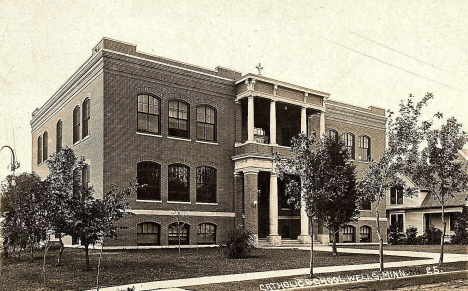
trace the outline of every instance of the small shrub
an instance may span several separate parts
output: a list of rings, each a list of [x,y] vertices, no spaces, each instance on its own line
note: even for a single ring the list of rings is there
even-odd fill
[[[425,230],[425,234],[426,244],[439,244],[441,240],[442,232],[440,229],[436,228],[432,225],[429,228]]]
[[[451,243],[456,244],[468,245],[468,215],[467,206],[463,207],[462,213],[460,213],[456,214],[454,224],[454,234],[451,238]]]
[[[397,224],[391,224],[387,232],[387,240],[388,244],[395,245],[401,244],[402,241],[401,241],[399,229],[399,225]]]
[[[225,256],[231,258],[245,258],[250,257],[252,252],[255,248],[253,235],[248,231],[242,228],[232,229],[227,231],[224,239],[221,243],[222,250]]]
[[[406,230],[406,244],[410,245],[414,245],[417,244],[417,228],[412,225],[410,225]]]
[[[416,237],[416,241],[415,244],[419,245],[423,245],[427,244],[426,236],[423,234],[424,235],[420,235]]]

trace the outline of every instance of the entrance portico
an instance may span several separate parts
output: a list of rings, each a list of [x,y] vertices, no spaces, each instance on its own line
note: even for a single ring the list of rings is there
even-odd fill
[[[281,238],[289,238],[298,239],[303,243],[310,243],[308,218],[304,208],[297,209],[286,203],[287,199],[285,195],[285,182],[278,179],[272,158],[274,151],[284,155],[289,155],[291,138],[302,132],[309,135],[314,131],[321,136],[325,129],[325,102],[328,94],[276,81],[257,75],[248,75],[236,82],[238,91],[236,101],[241,105],[237,107],[242,118],[239,135],[240,139],[236,144],[236,154],[232,158],[235,163],[235,172],[237,176],[242,177],[242,195],[242,206],[235,211],[243,216],[243,225],[258,237],[265,237],[274,245],[281,245]]]

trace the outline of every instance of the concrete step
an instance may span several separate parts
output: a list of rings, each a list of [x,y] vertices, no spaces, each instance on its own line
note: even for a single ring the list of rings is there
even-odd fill
[[[302,244],[299,240],[295,239],[282,239],[281,242],[281,247],[306,247],[311,245],[309,244]],[[258,246],[261,247],[271,247],[273,246],[267,239],[263,238],[259,238],[258,241]],[[320,245],[320,242],[318,241],[313,241],[314,245]]]

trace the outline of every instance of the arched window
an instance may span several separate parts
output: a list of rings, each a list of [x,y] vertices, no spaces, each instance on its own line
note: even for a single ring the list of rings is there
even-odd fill
[[[48,158],[48,133],[46,130],[43,135],[43,155],[42,160],[43,162],[47,160]]]
[[[73,115],[73,144],[74,144],[80,140],[80,107],[78,106],[74,108]]]
[[[361,226],[360,229],[360,242],[371,242],[372,236],[372,232],[371,227],[367,226]]]
[[[179,244],[179,238],[180,240],[180,244],[183,245],[188,245],[189,243],[189,225],[183,222],[179,222],[178,224],[177,222],[169,225],[168,232],[168,244],[171,245],[175,245]]]
[[[197,226],[197,244],[215,244],[216,242],[216,225],[209,223],[202,223]]]
[[[346,145],[351,158],[352,159],[354,160],[355,158],[355,138],[354,134],[348,132],[344,134],[344,141]]]
[[[43,144],[42,140],[42,136],[39,136],[37,140],[37,163],[38,165],[42,163],[42,158],[43,160],[42,153]]]
[[[197,107],[197,139],[199,140],[212,141],[216,141],[216,111],[213,107],[207,106],[202,105]]]
[[[362,161],[369,162],[371,159],[371,142],[370,137],[366,136],[360,136],[360,161]]]
[[[138,97],[138,131],[154,133],[156,134],[160,134],[160,99],[156,97],[149,95],[144,94],[140,94]]]
[[[83,189],[88,190],[90,183],[90,169],[89,165],[85,165],[82,169],[82,185]]]
[[[348,225],[343,228],[343,243],[351,242],[355,242],[355,227],[350,225]]]
[[[338,132],[336,130],[332,129],[328,129],[328,136],[332,138],[337,139],[338,137]]]
[[[90,117],[90,100],[88,97],[83,103],[82,123],[82,138],[84,138],[89,135],[90,131],[90,127],[89,123]]]
[[[196,201],[199,202],[212,203],[216,203],[216,183],[217,185],[216,176],[216,169],[212,167],[205,166],[197,167],[196,188]]]
[[[184,102],[176,100],[169,101],[169,130],[168,135],[176,137],[189,138],[189,122],[188,124],[189,116],[189,105]]]
[[[56,152],[59,152],[62,148],[62,122],[60,119],[57,123],[56,128]]]
[[[160,185],[161,181],[161,168],[160,164],[153,162],[147,161],[137,163],[137,179],[139,186],[137,190],[137,200],[154,200],[158,201],[161,200],[161,189]]]
[[[173,164],[168,166],[168,201],[190,201],[189,188],[189,182],[190,180],[189,175],[190,169],[188,166],[181,164]]]
[[[160,225],[156,223],[150,222],[145,222],[137,225],[137,245],[160,245]]]

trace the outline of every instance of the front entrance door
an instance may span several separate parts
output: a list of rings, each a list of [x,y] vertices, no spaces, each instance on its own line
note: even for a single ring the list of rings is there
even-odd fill
[[[269,202],[270,196],[269,198],[270,184],[270,172],[259,172],[258,177],[258,234],[259,238],[266,238],[269,233]]]

